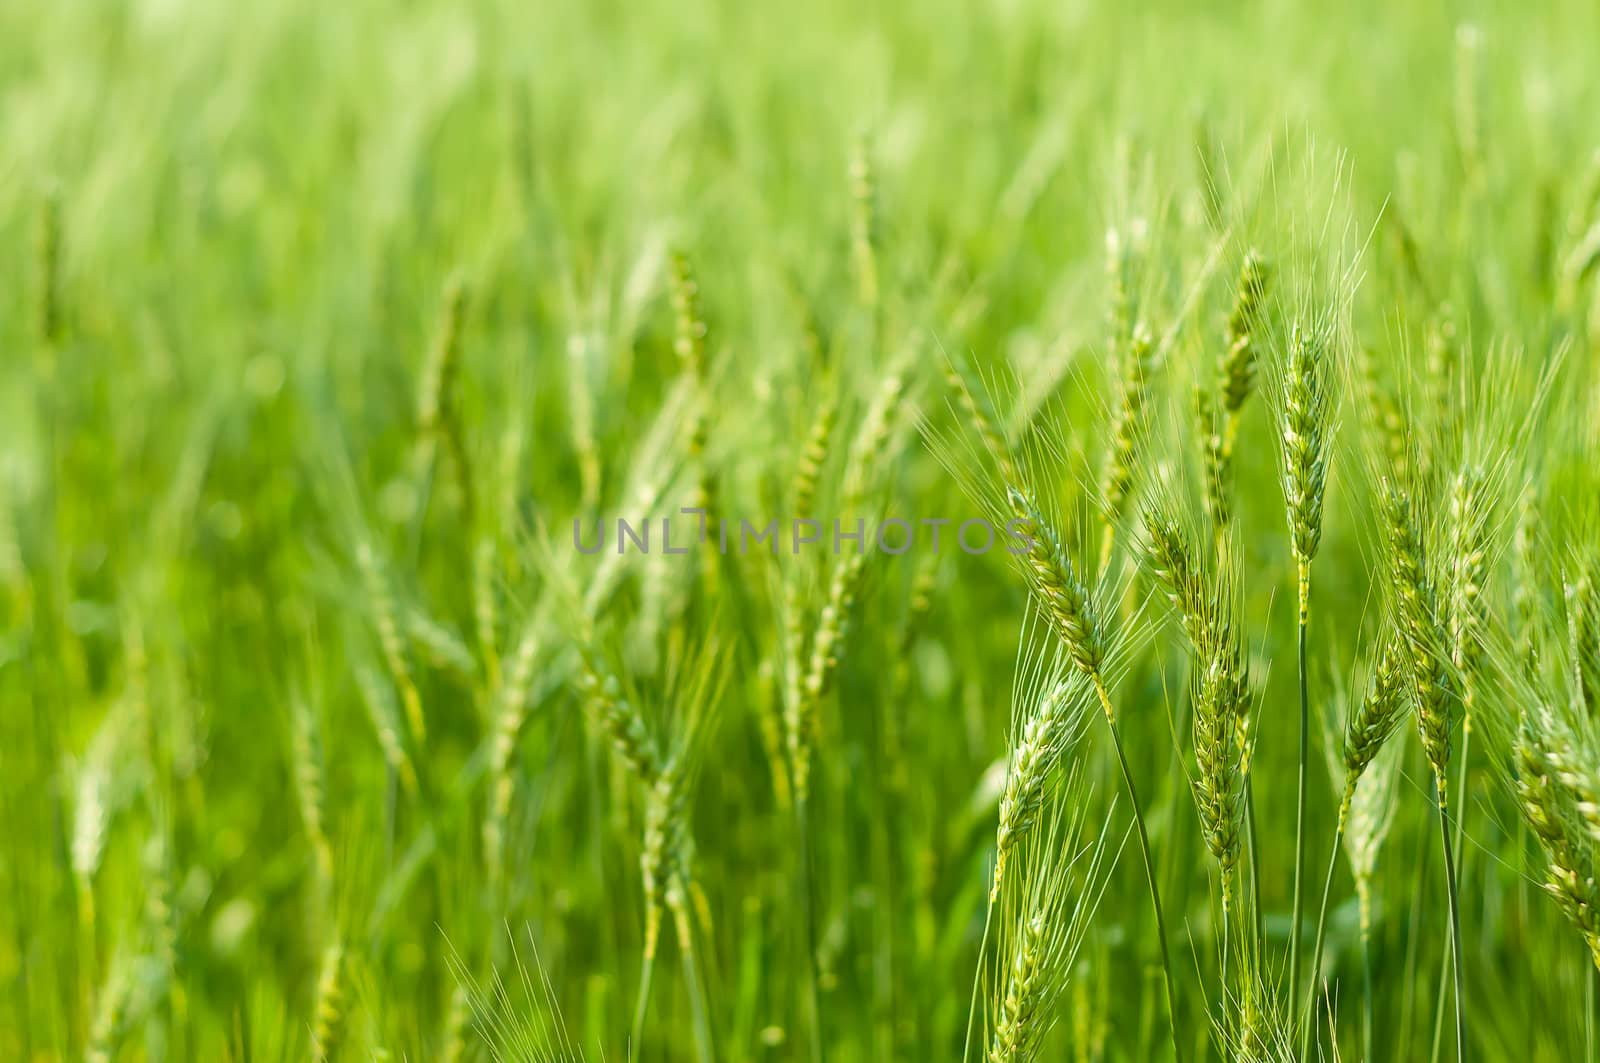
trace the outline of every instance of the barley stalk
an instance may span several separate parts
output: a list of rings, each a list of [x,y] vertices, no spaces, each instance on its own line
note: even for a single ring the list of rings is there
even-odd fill
[[[1303,904],[1306,796],[1309,749],[1308,663],[1306,645],[1310,606],[1310,570],[1321,540],[1323,506],[1329,462],[1332,427],[1332,398],[1328,378],[1329,339],[1298,324],[1292,331],[1282,390],[1281,432],[1283,483],[1292,550],[1296,562],[1298,614],[1297,637],[1297,670],[1299,685],[1299,733],[1293,899],[1288,980],[1292,996],[1299,993],[1300,953]]]

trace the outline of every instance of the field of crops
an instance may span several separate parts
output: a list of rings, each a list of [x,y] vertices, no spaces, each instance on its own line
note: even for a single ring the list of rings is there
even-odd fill
[[[0,1060],[47,1061],[1189,1061],[1600,1060],[1600,422],[1600,11],[1591,4],[1248,4],[619,2],[63,0],[0,5]]]

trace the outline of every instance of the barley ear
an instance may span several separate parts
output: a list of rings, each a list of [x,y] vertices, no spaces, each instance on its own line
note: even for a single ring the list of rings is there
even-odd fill
[[[1446,772],[1451,753],[1451,736],[1456,688],[1449,662],[1449,638],[1443,626],[1433,582],[1429,575],[1421,529],[1408,491],[1386,478],[1381,483],[1382,517],[1387,545],[1390,588],[1400,635],[1402,639],[1424,752],[1436,779],[1441,807],[1447,800]]]
[[[1020,560],[1031,588],[1040,600],[1046,618],[1068,649],[1074,662],[1085,674],[1098,682],[1105,651],[1105,639],[1094,598],[1066,552],[1057,533],[1028,494],[1013,486],[1008,488],[1008,500],[1014,516],[1026,529],[1025,551]]]
[[[1292,333],[1284,383],[1282,437],[1284,488],[1293,550],[1300,572],[1300,608],[1303,615],[1307,611],[1308,571],[1320,544],[1323,522],[1323,508],[1330,454],[1332,407],[1328,375],[1329,339],[1297,325]]]

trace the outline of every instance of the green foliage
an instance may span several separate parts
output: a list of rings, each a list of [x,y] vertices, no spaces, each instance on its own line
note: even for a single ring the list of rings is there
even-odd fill
[[[1469,26],[1439,5],[962,4],[498,2],[0,4],[0,915],[0,1060],[740,1060],[1296,1058],[1299,1050],[1405,1061],[1456,1052],[1442,828],[1458,894],[1467,1054],[1539,1063],[1597,1057],[1600,936],[1600,196],[1593,4],[1479,5]],[[1297,682],[1305,677],[1334,786],[1311,790],[1297,831]],[[1290,943],[1297,848],[1329,866],[1327,911]]]

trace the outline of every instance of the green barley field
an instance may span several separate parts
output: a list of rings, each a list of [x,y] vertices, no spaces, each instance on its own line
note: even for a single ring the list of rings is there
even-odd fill
[[[1593,4],[1040,2],[727,4],[704,0],[356,1],[14,0],[0,14],[0,1061],[969,1061],[1600,1060],[1600,99]]]

